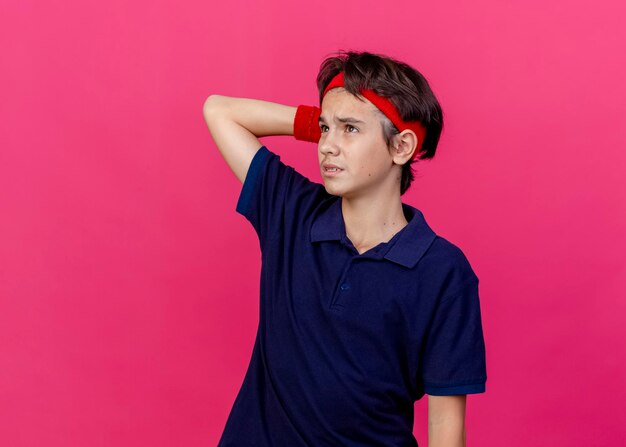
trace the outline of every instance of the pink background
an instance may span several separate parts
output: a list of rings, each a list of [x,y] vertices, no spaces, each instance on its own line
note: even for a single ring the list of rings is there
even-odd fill
[[[419,167],[419,176],[403,200],[421,209],[434,230],[464,249],[480,279],[488,369],[487,393],[468,397],[467,428],[468,446],[615,446],[625,439],[626,318],[626,197],[623,177],[626,166],[624,5],[618,1],[514,1],[364,3],[360,1],[302,3],[287,1],[255,2],[93,1],[53,2],[8,0],[0,8],[0,445],[7,446],[215,446],[248,366],[258,320],[259,247],[253,228],[234,210],[241,185],[220,156],[202,118],[202,104],[209,93],[250,97],[294,105],[316,103],[315,75],[323,57],[340,48],[380,52],[411,63],[426,76],[444,108],[446,124],[436,159]],[[262,140],[286,162],[319,183],[316,146],[283,136]],[[416,403],[416,438],[426,447],[427,398]]]

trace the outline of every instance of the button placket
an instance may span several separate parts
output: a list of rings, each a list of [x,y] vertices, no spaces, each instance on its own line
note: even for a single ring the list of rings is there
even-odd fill
[[[346,307],[342,304],[342,299],[347,293],[351,293],[351,282],[349,279],[349,273],[356,258],[352,258],[347,265],[341,277],[330,304],[329,308],[342,308]]]

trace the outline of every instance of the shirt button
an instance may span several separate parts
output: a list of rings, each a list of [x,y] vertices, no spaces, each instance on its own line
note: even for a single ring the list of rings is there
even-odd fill
[[[348,285],[350,284],[344,283],[342,284],[341,285],[341,290],[348,290],[350,286]]]

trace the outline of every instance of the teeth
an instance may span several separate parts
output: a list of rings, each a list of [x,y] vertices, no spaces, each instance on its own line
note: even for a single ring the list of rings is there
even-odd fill
[[[327,171],[337,171],[340,169],[336,168],[326,168]]]

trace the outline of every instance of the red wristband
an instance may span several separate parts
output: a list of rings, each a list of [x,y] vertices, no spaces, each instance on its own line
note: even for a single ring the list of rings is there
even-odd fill
[[[294,120],[294,135],[295,139],[317,143],[319,142],[321,135],[321,131],[319,127],[319,117],[321,113],[321,109],[316,106],[298,105]]]

